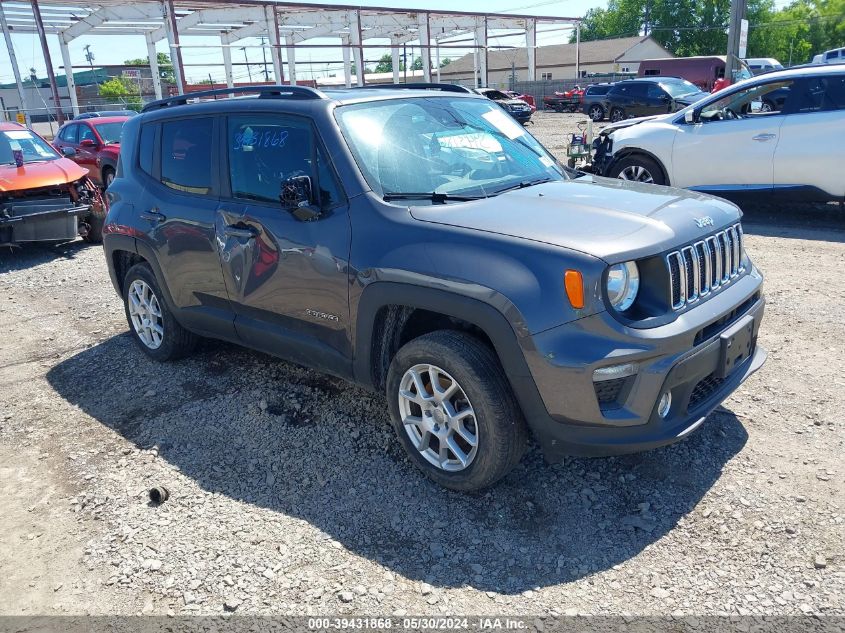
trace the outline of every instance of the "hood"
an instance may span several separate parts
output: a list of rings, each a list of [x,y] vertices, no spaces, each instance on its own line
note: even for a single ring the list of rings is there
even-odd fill
[[[625,120],[610,124],[601,129],[599,133],[601,135],[607,135],[614,131],[640,124],[644,122],[673,117],[677,113],[667,113],[665,114],[655,115],[626,119]]]
[[[531,240],[582,252],[611,262],[652,255],[700,238],[736,221],[741,215],[737,207],[723,200],[703,194],[667,187],[588,176],[575,180],[542,184],[467,203],[411,207],[411,214],[417,220],[482,231]],[[712,225],[700,229],[697,222],[706,216],[712,218]]]
[[[0,192],[15,191],[60,185],[73,182],[85,176],[89,171],[69,159],[60,158],[56,160],[28,163],[19,168],[13,165],[6,165],[0,166]]]
[[[693,93],[676,98],[674,100],[676,104],[680,104],[685,106],[690,105],[699,101],[708,96],[709,96],[709,93],[701,91],[699,92]]]
[[[116,143],[112,143],[103,145],[99,151],[102,155],[103,153],[116,156],[120,153],[120,143],[118,142]]]

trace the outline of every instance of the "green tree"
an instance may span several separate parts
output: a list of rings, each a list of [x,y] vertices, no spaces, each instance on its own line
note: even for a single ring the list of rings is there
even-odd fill
[[[414,59],[411,69],[412,70],[422,70],[423,68],[423,61],[421,56],[419,56]]]
[[[99,85],[99,96],[112,102],[122,104],[128,109],[140,111],[142,103],[139,93],[138,87],[131,81],[121,77],[113,77]]]
[[[168,54],[159,52],[157,54],[157,61],[161,78],[164,82],[171,83],[175,83],[175,75],[173,65]],[[150,66],[149,59],[145,58],[137,58],[123,61],[125,65]]]
[[[442,68],[448,66],[451,62],[452,60],[448,57],[441,59],[440,66]]]
[[[385,73],[392,72],[393,68],[392,59],[392,55],[389,53],[385,53],[379,60],[375,68],[375,73]],[[400,70],[404,69],[403,68],[402,62],[400,60]]]

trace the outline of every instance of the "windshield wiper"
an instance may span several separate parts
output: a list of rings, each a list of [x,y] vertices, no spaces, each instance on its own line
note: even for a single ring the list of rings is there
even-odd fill
[[[384,194],[383,198],[385,201],[400,200],[427,200],[438,204],[442,204],[452,201],[469,201],[482,199],[486,196],[476,196],[460,195],[436,192],[389,192]]]
[[[530,180],[524,180],[514,184],[493,191],[490,195],[497,195],[508,191],[525,188],[536,185],[555,181],[555,179],[546,177]]]

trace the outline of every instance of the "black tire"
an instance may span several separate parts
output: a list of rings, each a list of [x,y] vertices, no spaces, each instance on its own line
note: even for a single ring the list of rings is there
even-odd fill
[[[102,186],[105,191],[109,187],[115,176],[115,170],[107,166],[102,169]]]
[[[85,220],[89,227],[87,233],[83,236],[83,240],[89,243],[101,243],[103,238],[103,229],[105,221],[105,216],[101,216],[91,213]]]
[[[557,113],[563,113],[564,110],[562,105],[558,104],[557,103],[554,107],[554,111]]]
[[[626,119],[624,111],[620,108],[611,108],[609,118],[611,122],[615,123]]]
[[[139,263],[130,268],[124,279],[122,293],[127,321],[129,326],[130,334],[140,349],[151,358],[161,362],[179,359],[190,354],[194,349],[198,339],[196,335],[182,327],[175,319],[168,306],[154,273],[147,263]],[[144,342],[135,327],[130,311],[130,300],[129,296],[135,281],[141,281],[149,287],[157,303],[160,313],[160,324],[163,331],[159,345],[154,348]]]
[[[510,472],[519,462],[527,447],[528,431],[521,411],[502,368],[494,352],[478,339],[462,332],[441,330],[414,339],[401,348],[392,361],[388,372],[386,391],[393,426],[399,440],[412,462],[432,480],[444,487],[464,492],[481,490],[492,485]],[[426,459],[412,442],[401,418],[399,396],[401,382],[407,371],[420,363],[436,365],[456,381],[474,412],[472,425],[476,427],[477,446],[474,458],[461,470],[451,472],[435,466]]]
[[[655,160],[643,155],[637,154],[620,159],[612,168],[607,176],[624,180],[641,182],[659,185],[667,185],[668,183],[661,168]],[[648,174],[648,177],[631,177],[638,173]]]
[[[605,115],[604,108],[598,104],[594,104],[589,107],[587,114],[594,122],[599,122],[603,120]]]

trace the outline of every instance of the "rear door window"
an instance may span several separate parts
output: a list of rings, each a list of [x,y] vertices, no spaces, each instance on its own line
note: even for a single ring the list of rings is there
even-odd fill
[[[807,77],[796,83],[794,111],[799,113],[839,111],[845,110],[845,75],[834,75],[828,76]]]
[[[161,170],[160,181],[166,186],[179,191],[201,195],[211,194],[212,184],[211,170],[212,166],[211,158],[213,126],[213,119],[206,117],[200,117],[163,122],[161,126]]]

